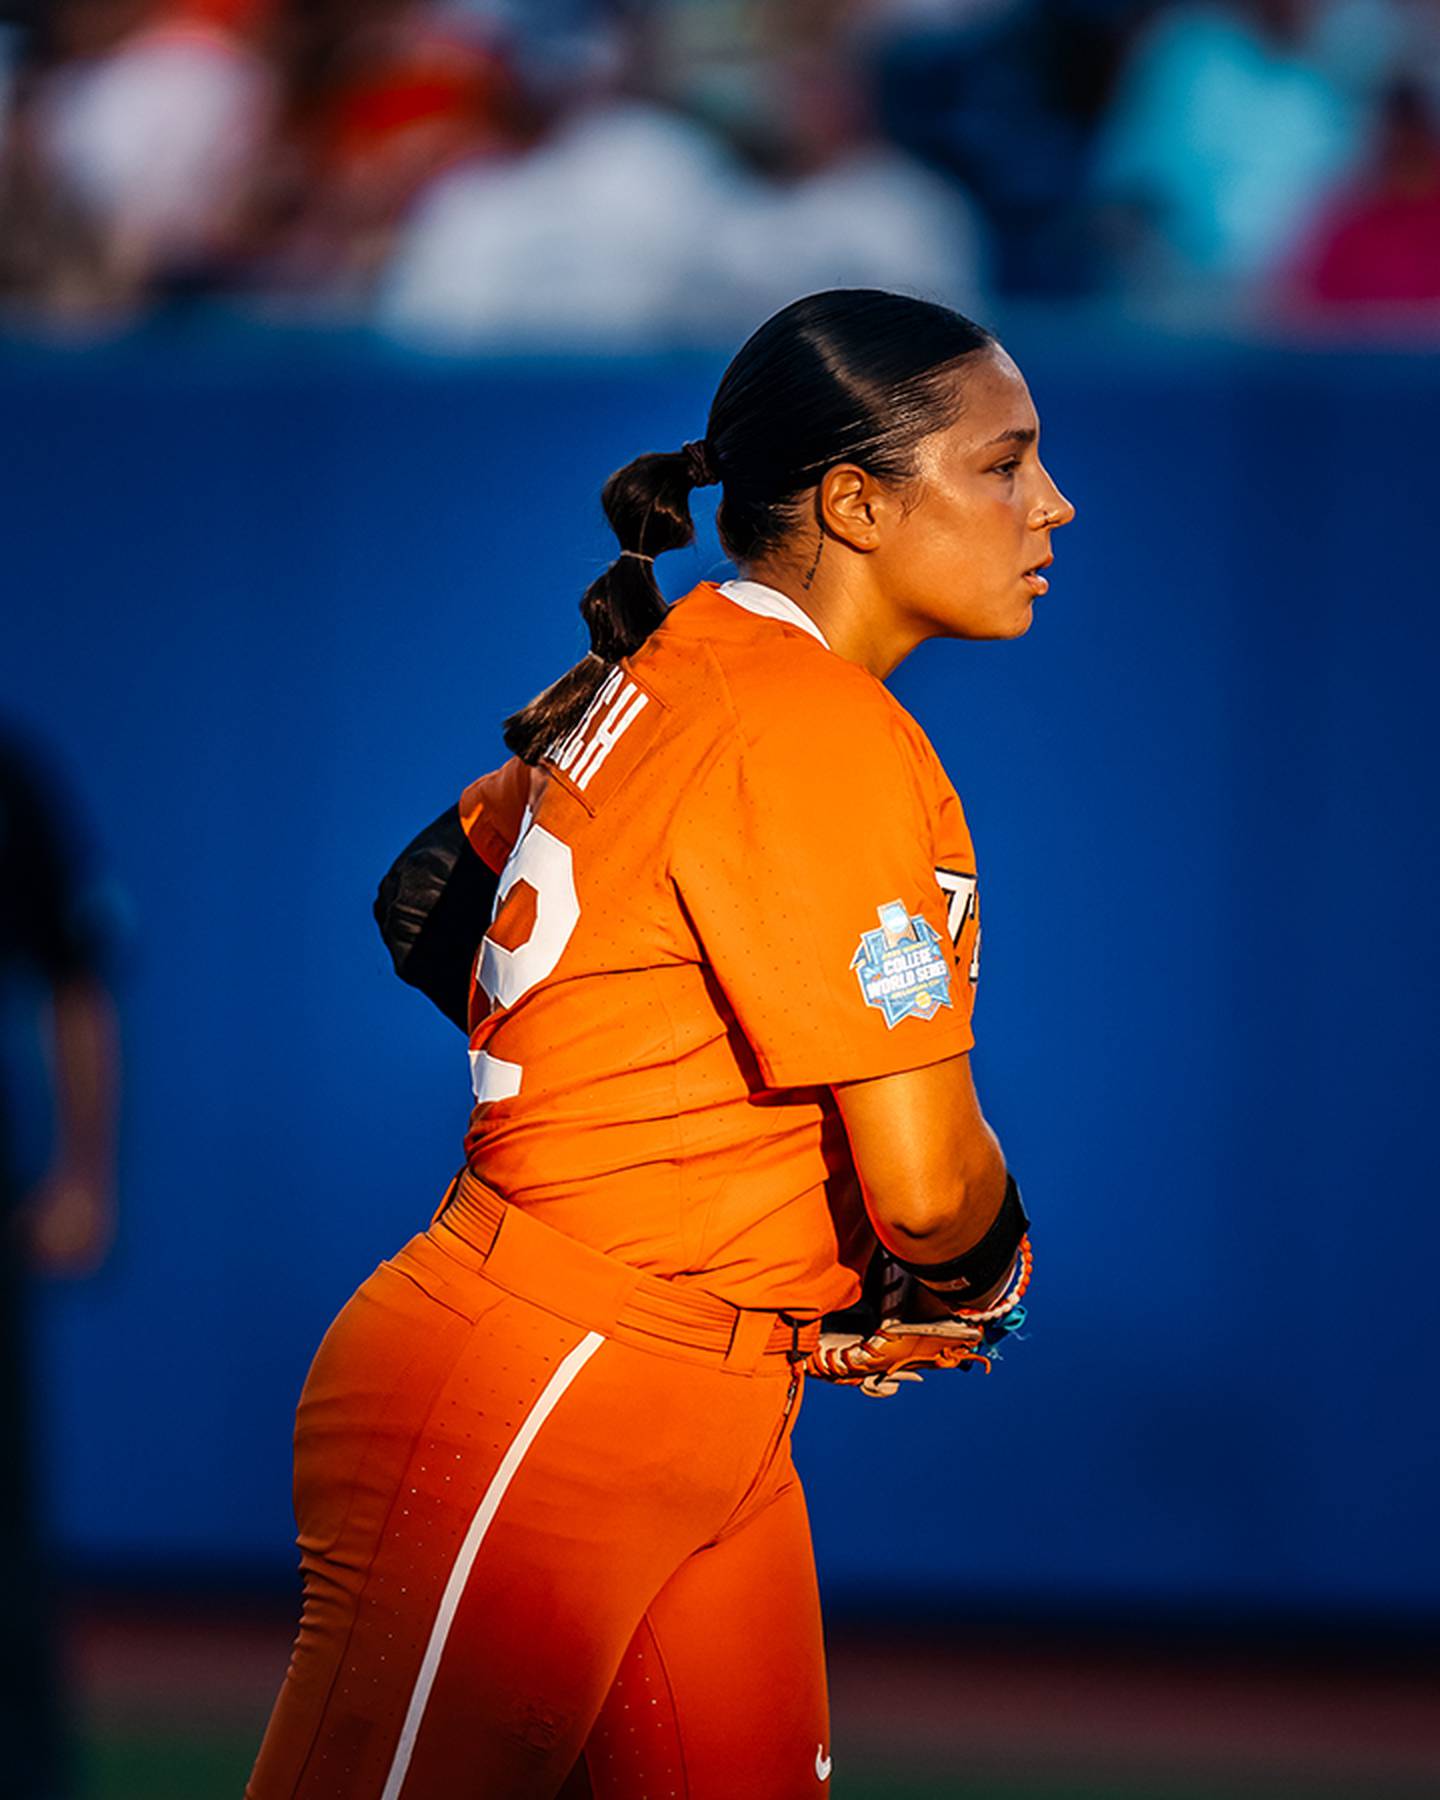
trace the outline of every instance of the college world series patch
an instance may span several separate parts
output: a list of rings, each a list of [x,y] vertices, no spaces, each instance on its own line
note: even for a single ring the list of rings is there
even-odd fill
[[[950,986],[951,968],[943,949],[941,936],[922,915],[909,915],[899,900],[878,907],[879,929],[866,931],[852,961],[865,1003],[882,1011],[890,1029],[907,1016],[930,1020],[941,1006],[951,1006]]]

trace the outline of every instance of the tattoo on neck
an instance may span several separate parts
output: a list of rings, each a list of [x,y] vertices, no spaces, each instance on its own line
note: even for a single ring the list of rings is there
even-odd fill
[[[814,579],[823,550],[825,535],[823,527],[819,531],[815,556],[802,581],[802,587],[808,591]]]

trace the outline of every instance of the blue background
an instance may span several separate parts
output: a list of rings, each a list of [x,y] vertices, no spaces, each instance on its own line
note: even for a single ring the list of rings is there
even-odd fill
[[[1063,339],[1010,334],[1038,397],[1050,467],[1078,506],[1031,636],[1012,646],[927,645],[895,678],[965,799],[979,853],[985,926],[976,1075],[1038,1223],[1033,1328],[993,1379],[936,1379],[888,1404],[812,1389],[798,1439],[830,1596],[890,1593],[1039,1605],[1364,1609],[1433,1617],[1440,1602],[1431,1274],[1440,1257],[1433,1144],[1436,617],[1428,540],[1440,476],[1435,360]],[[368,911],[377,879],[403,841],[502,755],[497,721],[583,649],[575,602],[610,550],[596,495],[612,466],[698,433],[719,361],[481,365],[405,358],[370,343],[201,334],[78,352],[4,351],[0,377],[12,447],[3,525],[11,577],[0,649],[0,707],[45,737],[84,804],[134,918],[124,973],[123,1241],[98,1282],[45,1300],[56,1527],[72,1557],[105,1567],[291,1569],[288,1436],[296,1393],[318,1335],[357,1281],[424,1221],[457,1159],[469,1088],[460,1036],[391,975]],[[710,532],[661,568],[672,594],[723,567]]]

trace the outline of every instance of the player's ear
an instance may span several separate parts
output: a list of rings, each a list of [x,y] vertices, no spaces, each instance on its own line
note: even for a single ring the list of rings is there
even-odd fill
[[[839,464],[827,470],[820,483],[817,495],[817,508],[828,531],[858,551],[869,552],[878,547],[885,504],[884,490],[871,474],[854,464]]]

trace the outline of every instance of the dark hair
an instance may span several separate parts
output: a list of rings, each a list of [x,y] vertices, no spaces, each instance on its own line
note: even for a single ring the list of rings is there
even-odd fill
[[[591,631],[591,652],[505,724],[505,742],[520,758],[533,763],[579,722],[613,664],[640,647],[668,610],[653,571],[653,557],[694,540],[688,497],[694,487],[722,483],[716,526],[724,549],[738,563],[752,562],[780,546],[803,518],[805,496],[837,462],[854,462],[882,480],[902,482],[914,474],[913,453],[921,439],[953,423],[964,405],[960,383],[952,379],[958,363],[995,343],[992,334],[958,312],[931,302],[871,289],[838,289],[814,294],[789,304],[758,328],[730,363],[713,397],[705,437],[674,452],[642,455],[608,477],[601,501],[622,548],[616,559],[588,588],[579,607]]]

